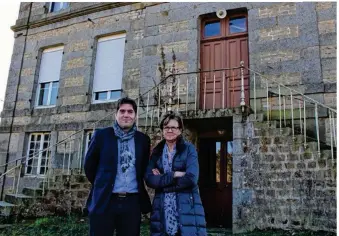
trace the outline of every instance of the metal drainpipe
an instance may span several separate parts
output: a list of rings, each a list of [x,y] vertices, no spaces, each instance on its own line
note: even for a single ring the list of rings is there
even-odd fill
[[[24,58],[25,51],[27,38],[31,13],[32,7],[33,2],[30,3],[29,13],[26,25],[26,31],[25,35],[22,35],[25,37],[23,50],[20,68],[18,82],[16,90],[16,95],[14,103],[14,107],[12,113],[12,118],[10,126],[8,146],[7,145],[6,162],[4,163],[8,163],[9,159],[9,150],[10,144],[13,128],[14,119],[17,102],[18,97],[19,87],[21,80],[21,76]],[[4,189],[6,181],[6,174],[3,179],[3,181],[1,191],[1,200],[3,200],[4,196]],[[5,168],[4,173],[6,173],[8,166],[9,165],[5,165]]]

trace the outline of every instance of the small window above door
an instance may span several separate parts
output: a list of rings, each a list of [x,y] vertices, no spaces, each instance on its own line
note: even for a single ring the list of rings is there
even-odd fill
[[[229,34],[231,34],[247,32],[247,30],[246,17],[244,16],[240,17],[232,18],[229,20]]]
[[[215,21],[213,22],[208,22],[205,24],[204,31],[204,36],[205,38],[208,37],[218,36],[221,35],[221,26],[220,21]]]

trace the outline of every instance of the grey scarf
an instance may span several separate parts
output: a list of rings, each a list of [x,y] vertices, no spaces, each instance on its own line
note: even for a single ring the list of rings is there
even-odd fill
[[[115,132],[116,137],[117,136],[120,143],[120,164],[122,172],[125,173],[127,169],[128,169],[135,164],[135,158],[132,154],[130,150],[129,151],[128,141],[134,137],[136,130],[137,129],[135,123],[133,126],[127,133],[123,131],[119,125],[118,124],[116,120],[113,125],[113,128]]]

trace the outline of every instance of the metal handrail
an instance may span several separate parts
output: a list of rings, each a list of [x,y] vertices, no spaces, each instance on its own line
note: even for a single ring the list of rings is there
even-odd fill
[[[313,99],[299,91],[288,87],[285,85],[273,80],[262,74],[256,71],[246,67],[244,68],[247,69],[247,70],[255,73],[259,75],[267,80],[269,80],[274,83],[278,85],[296,93],[313,102],[316,104],[328,109],[336,113],[338,112],[334,109],[327,106],[326,105],[319,102]]]

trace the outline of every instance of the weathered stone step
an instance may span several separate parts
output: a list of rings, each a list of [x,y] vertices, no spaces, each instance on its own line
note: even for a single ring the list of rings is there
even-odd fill
[[[28,196],[34,197],[38,196],[42,196],[43,190],[42,188],[41,188],[25,187],[22,192],[24,194]],[[46,189],[45,190],[46,192]]]
[[[76,183],[72,183],[64,182],[66,183],[60,182],[51,182],[50,180],[49,185],[46,181],[43,185],[43,183],[42,181],[39,185],[39,189],[45,188],[46,189],[82,189],[80,188],[88,189],[92,186],[91,185],[88,181],[86,182]]]
[[[72,182],[76,182],[81,183],[88,182],[88,181],[85,175],[81,174],[73,175],[61,174],[63,175],[55,175],[54,177],[54,181],[57,182],[63,182],[67,181]]]
[[[277,128],[277,121],[273,121],[267,122],[268,121],[264,121],[262,122],[253,122],[254,129],[255,128]]]
[[[264,137],[275,136],[290,136],[292,133],[292,129],[288,127],[286,127],[281,129],[279,128],[255,128],[254,130],[254,134],[256,137],[260,136]]]
[[[12,212],[13,207],[15,207],[15,205],[4,201],[0,201],[0,215],[3,216],[10,216],[11,212]]]
[[[5,199],[6,202],[17,205],[28,205],[33,203],[35,199],[33,197],[23,194],[6,194]]]

